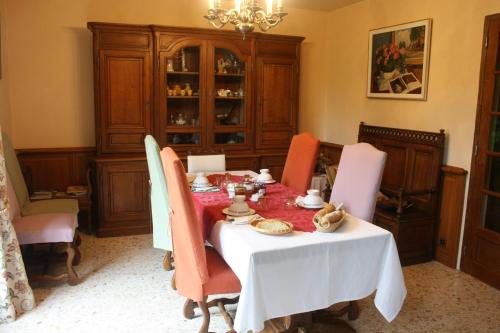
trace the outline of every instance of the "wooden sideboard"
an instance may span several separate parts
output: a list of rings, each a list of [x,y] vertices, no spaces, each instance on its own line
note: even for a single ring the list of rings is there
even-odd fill
[[[255,33],[248,34],[244,40],[239,33],[221,30],[90,22],[88,26],[93,35],[94,87],[97,156],[95,160],[98,221],[96,230],[99,237],[150,232],[148,176],[143,139],[148,134],[153,135],[161,147],[171,146],[183,160],[190,151],[224,150],[228,169],[251,169],[269,168],[276,179],[280,179],[291,138],[297,132],[300,50],[303,37],[286,36]]]

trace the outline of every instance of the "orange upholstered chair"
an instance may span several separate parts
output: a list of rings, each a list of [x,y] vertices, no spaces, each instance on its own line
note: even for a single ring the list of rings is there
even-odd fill
[[[304,133],[293,136],[287,157],[281,181],[282,184],[292,188],[302,193],[306,192],[310,185],[313,172],[315,166],[320,143],[318,139],[308,133]]]
[[[194,301],[202,311],[204,318],[200,333],[208,332],[210,317],[208,309],[211,306],[218,306],[223,312],[225,318],[232,330],[232,320],[224,309],[223,304],[235,303],[238,299],[228,300],[213,300],[207,303],[207,295],[234,293],[239,293],[241,289],[239,280],[220,255],[213,249],[204,245],[201,226],[198,221],[193,201],[187,180],[184,167],[175,152],[171,148],[167,147],[161,151],[161,158],[167,180],[171,209],[171,224],[173,239],[173,245],[175,261],[175,286],[179,294],[188,298],[184,306],[184,315],[190,320],[194,315]]]

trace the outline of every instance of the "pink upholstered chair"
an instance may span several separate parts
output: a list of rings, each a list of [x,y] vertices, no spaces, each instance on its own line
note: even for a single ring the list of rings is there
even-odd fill
[[[79,279],[73,267],[79,263],[80,257],[80,253],[78,249],[76,229],[78,225],[77,217],[76,213],[43,213],[24,216],[21,217],[19,204],[10,177],[7,177],[7,195],[9,202],[9,213],[20,245],[50,243],[65,243],[67,255],[66,263],[67,273],[56,277],[47,275],[35,277],[34,278],[49,280],[57,280],[67,278],[70,285],[75,285],[79,283]]]
[[[369,222],[372,222],[377,199],[387,155],[386,153],[379,150],[367,143],[356,143],[358,144],[344,146],[331,194],[330,202],[343,203],[346,211],[352,215]],[[332,324],[339,330],[339,326],[352,330],[347,324],[337,319],[347,313],[350,320],[354,320],[358,317],[359,311],[357,301],[350,301],[348,304],[339,310],[326,309],[314,312],[313,317],[315,321],[325,325]]]
[[[387,154],[379,150],[367,143],[359,143],[352,145],[345,145],[343,149],[337,173],[329,202],[344,203],[345,210],[352,215],[369,222],[372,222],[379,190],[386,160]]]
[[[319,140],[307,132],[297,135],[293,136],[286,160],[282,177],[281,183],[294,189],[304,194],[310,186],[320,144]]]
[[[229,300],[225,299],[213,300],[207,303],[207,296],[211,295],[231,293],[239,293],[241,289],[239,280],[222,258],[213,248],[205,247],[201,227],[198,221],[193,201],[183,166],[175,152],[167,146],[161,152],[162,163],[167,180],[171,211],[171,224],[173,239],[173,245],[175,261],[175,286],[178,293],[187,298],[184,308],[184,314],[189,320],[194,314],[193,309],[195,301],[203,313],[204,320],[199,332],[204,333],[208,332],[210,317],[208,309],[211,306],[218,306],[223,312],[224,316],[232,330],[232,320],[225,310],[223,305],[237,302],[237,299]]]

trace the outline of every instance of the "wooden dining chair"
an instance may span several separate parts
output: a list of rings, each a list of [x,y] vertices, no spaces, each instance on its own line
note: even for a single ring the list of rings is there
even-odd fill
[[[163,267],[167,270],[173,269],[172,262],[172,242],[169,211],[170,203],[165,175],[160,156],[160,150],[156,140],[150,135],[145,136],[145,145],[148,168],[150,179],[150,195],[151,211],[153,230],[153,246],[166,251],[163,262]]]
[[[8,174],[7,179],[7,194],[9,205],[9,214],[20,245],[43,244],[49,244],[64,243],[67,255],[66,262],[66,267],[67,273],[55,276],[44,273],[42,275],[30,277],[30,279],[37,280],[58,280],[67,279],[69,285],[77,285],[80,281],[77,274],[74,269],[73,265],[78,265],[80,260],[80,253],[78,249],[79,241],[78,235],[76,229],[78,225],[77,217],[77,213],[44,213],[21,216],[21,211],[10,176]]]
[[[221,298],[207,302],[207,296],[212,295],[234,293],[239,293],[241,289],[239,280],[223,259],[213,248],[205,246],[202,234],[201,226],[198,221],[192,196],[187,180],[184,167],[175,152],[171,148],[165,147],[160,154],[165,173],[170,200],[171,218],[171,223],[175,261],[175,286],[178,293],[187,298],[183,311],[186,318],[191,319],[194,315],[194,301],[203,313],[203,322],[199,332],[208,333],[210,318],[209,307],[216,306],[221,310],[228,325],[233,329],[233,320],[226,311],[223,305],[236,303],[239,298],[231,299]]]
[[[226,171],[225,154],[215,154],[213,155],[187,155],[188,173],[205,172],[222,172]]]
[[[301,134],[293,136],[283,171],[281,182],[282,184],[292,188],[301,193],[306,193],[307,189],[309,189],[316,162],[320,144],[320,141],[310,134],[308,133],[301,133]]]

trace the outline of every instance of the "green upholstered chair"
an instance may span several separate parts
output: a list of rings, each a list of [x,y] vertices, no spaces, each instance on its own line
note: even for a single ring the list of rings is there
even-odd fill
[[[27,216],[48,213],[62,213],[77,214],[79,210],[78,205],[78,201],[74,199],[50,199],[31,202],[29,198],[28,190],[24,178],[15,152],[9,137],[4,132],[2,134],[4,149],[6,168],[10,176],[20,210],[20,216]]]
[[[145,144],[147,160],[150,178],[150,197],[153,228],[153,247],[168,251],[164,258],[164,268],[168,270],[172,269],[172,253],[173,249],[170,225],[170,204],[167,187],[167,184],[160,156],[160,150],[158,144],[150,134],[145,137]]]

